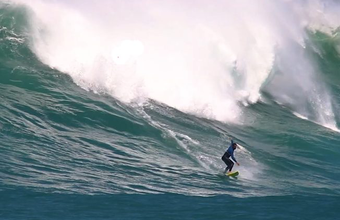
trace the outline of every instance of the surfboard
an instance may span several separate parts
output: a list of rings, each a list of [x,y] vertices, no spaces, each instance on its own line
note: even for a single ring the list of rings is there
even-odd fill
[[[225,175],[233,177],[235,177],[239,175],[239,172],[238,171],[234,171],[236,172],[226,173]]]

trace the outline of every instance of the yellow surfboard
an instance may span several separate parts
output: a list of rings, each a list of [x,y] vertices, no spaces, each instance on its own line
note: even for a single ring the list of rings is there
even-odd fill
[[[239,175],[239,172],[237,171],[233,172],[227,173],[225,175],[233,177],[235,177]]]

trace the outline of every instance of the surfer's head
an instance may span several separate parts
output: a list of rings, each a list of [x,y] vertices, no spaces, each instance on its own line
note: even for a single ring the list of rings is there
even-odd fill
[[[237,148],[237,144],[235,143],[234,142],[232,146],[235,150]]]

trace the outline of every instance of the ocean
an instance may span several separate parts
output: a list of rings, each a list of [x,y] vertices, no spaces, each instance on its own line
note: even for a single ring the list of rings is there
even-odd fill
[[[215,219],[332,219],[339,219],[340,197],[340,75],[340,3],[331,0],[295,1],[280,0],[228,1],[156,1],[149,0],[113,1],[1,0],[0,8],[0,219],[92,219]],[[233,168],[241,173],[236,179],[224,175],[225,164],[220,158],[230,144],[230,138],[240,145],[234,153],[240,165]]]

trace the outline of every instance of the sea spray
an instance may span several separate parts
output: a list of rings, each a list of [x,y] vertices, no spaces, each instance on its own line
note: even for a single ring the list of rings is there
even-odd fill
[[[43,62],[63,72],[70,74],[76,83],[87,89],[106,92],[124,102],[152,99],[161,102],[185,112],[208,118],[237,123],[241,121],[243,105],[253,104],[260,100],[262,91],[266,91],[285,105],[305,116],[309,115],[319,123],[336,125],[329,92],[319,80],[318,69],[313,60],[306,52],[306,44],[310,43],[305,30],[311,25],[315,30],[317,22],[327,25],[327,19],[318,19],[312,14],[322,6],[319,1],[313,1],[306,10],[301,7],[305,3],[285,1],[255,1],[251,3],[247,1],[230,2],[218,1],[211,5],[204,1],[190,2],[172,1],[160,3],[156,1],[133,1],[129,3],[103,1],[100,6],[91,1],[85,4],[75,1],[70,3],[42,2],[37,0],[29,2],[20,1],[29,7],[35,14],[30,18],[32,29],[32,49]],[[88,12],[91,7],[96,7],[96,12]]]

